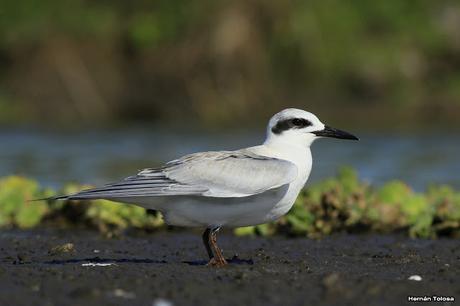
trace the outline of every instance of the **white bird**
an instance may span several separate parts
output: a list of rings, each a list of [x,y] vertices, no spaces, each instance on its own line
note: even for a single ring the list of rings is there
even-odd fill
[[[69,200],[104,199],[133,204],[162,212],[165,222],[171,225],[189,227],[206,227],[203,240],[210,259],[208,265],[224,267],[227,263],[217,243],[216,234],[221,227],[240,227],[261,224],[275,220],[287,213],[293,205],[299,193],[306,183],[311,171],[312,161],[310,146],[318,138],[329,137],[358,140],[358,138],[348,133],[325,125],[312,113],[300,109],[288,108],[274,115],[268,123],[266,138],[263,144],[233,151],[215,151],[195,153],[169,162],[159,168],[148,168],[119,182],[69,195],[53,198]]]

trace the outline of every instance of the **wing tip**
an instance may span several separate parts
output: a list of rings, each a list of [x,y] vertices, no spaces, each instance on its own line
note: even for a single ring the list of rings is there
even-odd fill
[[[28,200],[27,202],[36,202],[43,201],[50,202],[60,200],[66,200],[70,199],[70,196],[68,195],[59,195],[61,196],[56,196],[41,198]]]

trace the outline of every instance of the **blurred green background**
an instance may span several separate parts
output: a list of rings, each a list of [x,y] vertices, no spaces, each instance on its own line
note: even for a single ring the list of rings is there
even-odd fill
[[[247,1],[176,0],[136,1],[34,0],[2,1],[0,5],[0,125],[37,125],[81,127],[91,125],[113,125],[139,123],[195,124],[206,127],[226,127],[258,125],[280,109],[290,106],[308,109],[339,124],[354,125],[368,129],[457,128],[460,109],[460,1],[401,1],[397,0],[375,1],[354,0],[298,1],[251,0]]]
[[[308,185],[289,214],[272,224],[240,229],[236,233],[269,235],[277,233],[318,237],[339,231],[403,231],[414,237],[460,236],[460,177],[460,143],[458,139],[460,104],[460,1],[361,1],[289,1],[260,0],[238,1],[185,0],[129,1],[116,0],[10,1],[0,0],[0,189],[0,227],[29,228],[40,224],[87,225],[108,233],[129,228],[155,229],[165,228],[159,215],[134,206],[119,205],[104,200],[88,202],[27,202],[31,199],[74,192],[85,187],[80,184],[101,185],[135,173],[136,169],[155,166],[182,155],[198,151],[232,149],[261,143],[269,116],[287,107],[298,107],[314,112],[327,124],[349,130],[361,138],[361,142],[320,141],[313,146],[314,166]],[[343,163],[351,166],[332,176]]]

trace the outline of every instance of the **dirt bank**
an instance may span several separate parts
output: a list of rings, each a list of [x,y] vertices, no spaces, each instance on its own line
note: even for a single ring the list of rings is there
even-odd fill
[[[423,296],[442,295],[460,298],[460,245],[458,240],[412,240],[398,235],[337,235],[318,241],[306,239],[234,237],[228,234],[220,235],[220,244],[229,259],[237,252],[241,260],[235,260],[228,268],[216,270],[203,265],[205,254],[199,235],[186,232],[145,235],[126,235],[117,239],[106,239],[94,232],[69,230],[63,231],[41,229],[28,231],[6,230],[0,231],[0,305],[168,305],[168,301],[174,305],[401,305],[407,305],[407,295]],[[422,281],[407,280],[412,275],[421,275]],[[66,243],[74,244],[58,248],[53,248]]]

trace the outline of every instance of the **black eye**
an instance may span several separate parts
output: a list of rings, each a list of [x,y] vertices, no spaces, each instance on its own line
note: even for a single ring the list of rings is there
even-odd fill
[[[274,134],[280,134],[284,131],[291,129],[298,129],[303,128],[309,126],[313,125],[312,124],[309,120],[302,118],[291,118],[287,119],[283,119],[277,122],[277,124],[271,129]]]
[[[301,118],[293,118],[292,121],[291,120],[293,126],[300,127],[306,127],[311,125],[311,122],[305,119]]]

